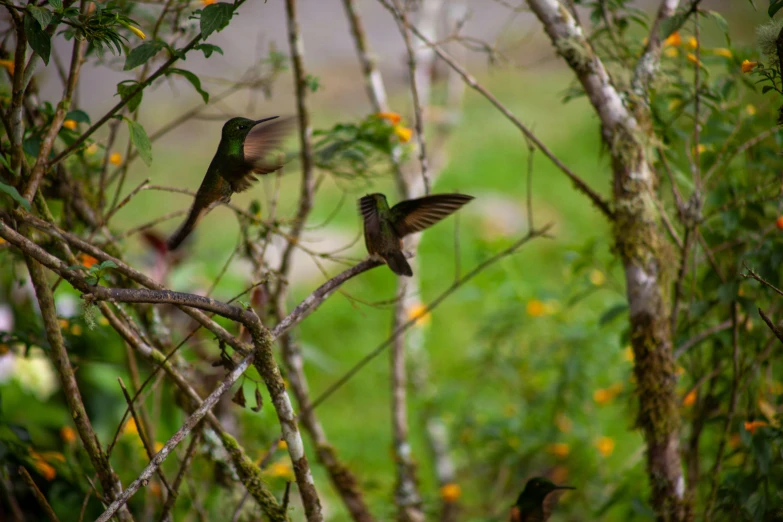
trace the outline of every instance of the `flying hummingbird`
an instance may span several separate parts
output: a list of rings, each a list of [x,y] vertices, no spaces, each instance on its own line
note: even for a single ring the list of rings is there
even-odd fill
[[[549,519],[555,500],[554,496],[547,498],[551,493],[557,490],[576,489],[569,486],[558,486],[548,479],[544,477],[534,477],[527,482],[525,488],[520,494],[515,504],[511,509],[510,522],[545,522]]]
[[[169,250],[175,250],[191,232],[202,217],[220,203],[229,202],[233,193],[246,190],[258,179],[254,176],[272,173],[283,166],[283,156],[270,158],[270,152],[278,148],[288,132],[293,126],[293,118],[285,118],[263,126],[259,124],[279,118],[275,116],[255,121],[240,117],[229,119],[222,128],[222,136],[216,153],[198,190],[187,218],[177,231],[167,240]]]
[[[384,194],[375,193],[359,198],[359,208],[364,220],[364,234],[366,246],[369,254],[384,259],[391,270],[398,275],[412,276],[412,271],[402,251],[402,238],[406,235],[424,230],[451,214],[470,201],[474,197],[460,194],[439,194],[401,202],[390,208]]]

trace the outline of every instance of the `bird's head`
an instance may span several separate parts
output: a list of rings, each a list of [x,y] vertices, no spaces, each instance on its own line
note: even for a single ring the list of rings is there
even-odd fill
[[[531,502],[539,503],[544,501],[547,496],[554,491],[558,490],[575,489],[574,487],[568,486],[559,486],[555,484],[550,480],[544,477],[534,477],[528,481],[524,489],[517,500],[517,505],[525,504]]]
[[[385,195],[381,193],[372,193],[374,194],[369,194],[364,197],[368,198],[372,198],[372,201],[377,205],[375,206],[387,205],[387,201]]]
[[[224,124],[222,131],[222,140],[243,140],[254,127],[259,124],[277,118],[277,116],[272,117],[259,120],[253,120],[241,117],[236,117],[229,120]]]

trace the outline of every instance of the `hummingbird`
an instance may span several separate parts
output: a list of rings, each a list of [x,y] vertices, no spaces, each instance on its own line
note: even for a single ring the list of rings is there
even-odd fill
[[[168,250],[175,250],[192,231],[201,218],[220,203],[228,203],[234,192],[241,192],[247,189],[257,180],[256,175],[263,175],[271,173],[281,168],[284,162],[283,156],[270,157],[270,152],[278,148],[288,132],[293,126],[293,118],[284,118],[263,126],[258,125],[279,118],[275,116],[259,120],[255,120],[239,117],[230,119],[223,125],[220,143],[197,192],[187,218],[177,231],[167,240]]]
[[[566,486],[558,486],[548,479],[544,477],[534,477],[527,482],[525,488],[520,494],[515,504],[511,509],[511,513],[510,522],[546,522],[549,518],[555,501],[554,498],[546,499],[550,494],[557,490],[575,489],[574,487]]]
[[[359,199],[359,209],[364,221],[364,233],[366,248],[371,256],[382,258],[393,272],[399,275],[412,276],[412,270],[402,250],[402,238],[406,235],[424,230],[451,214],[470,201],[474,197],[461,194],[439,194],[400,202],[390,208],[385,195],[380,193],[372,193]]]

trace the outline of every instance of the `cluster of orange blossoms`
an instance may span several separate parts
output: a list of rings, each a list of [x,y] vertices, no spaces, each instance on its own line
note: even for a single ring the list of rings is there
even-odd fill
[[[399,125],[401,118],[400,114],[393,112],[378,112],[375,116],[379,118],[388,120],[393,126],[393,131],[401,143],[407,143],[411,139],[413,131],[409,128]]]

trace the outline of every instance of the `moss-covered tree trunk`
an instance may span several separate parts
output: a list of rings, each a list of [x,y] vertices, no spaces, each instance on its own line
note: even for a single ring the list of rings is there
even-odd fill
[[[542,24],[557,51],[575,73],[601,122],[602,137],[612,156],[613,194],[614,198],[613,225],[615,253],[622,260],[625,271],[632,347],[634,352],[639,410],[637,420],[647,446],[647,466],[651,492],[650,502],[658,520],[664,522],[685,521],[688,512],[679,446],[680,419],[676,399],[676,380],[667,297],[669,285],[667,256],[668,244],[658,220],[655,202],[656,177],[647,156],[648,145],[653,142],[646,124],[650,119],[644,91],[655,71],[660,50],[657,26],[663,18],[670,16],[677,2],[671,0],[662,4],[648,46],[633,74],[634,93],[621,92],[587,40],[581,27],[571,11],[558,0],[528,0],[529,5]]]

